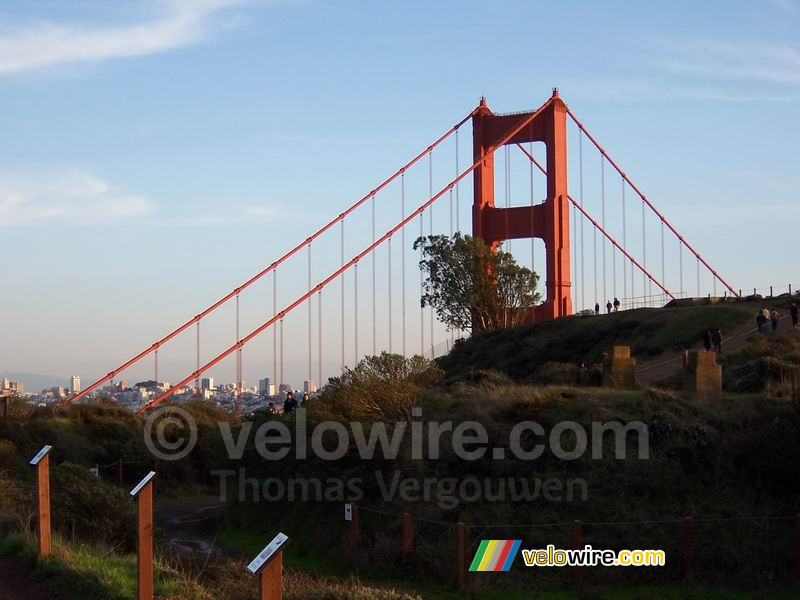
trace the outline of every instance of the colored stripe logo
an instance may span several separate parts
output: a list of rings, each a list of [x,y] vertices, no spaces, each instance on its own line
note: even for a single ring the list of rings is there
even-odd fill
[[[482,540],[470,567],[469,571],[509,571],[514,559],[518,552],[521,544],[521,540]]]

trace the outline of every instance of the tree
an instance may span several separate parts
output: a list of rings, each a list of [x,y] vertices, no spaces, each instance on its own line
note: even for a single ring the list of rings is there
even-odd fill
[[[435,310],[440,321],[452,329],[465,330],[489,330],[520,325],[528,312],[539,302],[541,297],[536,291],[539,277],[536,273],[517,264],[512,255],[501,250],[494,251],[486,245],[482,239],[457,233],[451,238],[442,235],[421,237],[415,241],[414,248],[422,251],[421,270],[426,274],[421,301],[423,307],[430,306]]]

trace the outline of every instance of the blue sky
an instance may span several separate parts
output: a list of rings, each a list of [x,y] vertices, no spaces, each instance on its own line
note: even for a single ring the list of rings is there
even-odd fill
[[[0,298],[0,370],[82,375],[85,381],[108,370],[246,279],[369,190],[473,108],[482,94],[498,112],[536,108],[557,85],[564,99],[626,171],[710,262],[737,288],[799,285],[794,248],[798,216],[800,136],[800,2],[789,0],[753,2],[418,2],[162,0],[137,1],[4,1],[0,11],[0,261],[4,291]],[[306,312],[286,323],[286,379],[298,385],[306,377]],[[324,375],[334,374],[341,360],[338,333],[339,290],[325,296]],[[244,353],[245,377],[249,382],[272,373],[272,333]],[[272,290],[268,285],[242,301],[242,333],[271,316]],[[231,312],[203,331],[203,359],[235,340]],[[305,258],[279,275],[278,304],[287,304],[307,286]],[[193,338],[179,343],[173,356],[163,355],[162,378],[174,381],[194,364]],[[586,206],[598,217],[599,158],[584,147]],[[318,280],[336,266],[340,250],[335,235],[316,250],[312,279]],[[349,339],[345,354],[371,350],[371,298],[362,301],[358,347]],[[355,217],[346,239],[348,257],[369,241],[369,215]],[[454,144],[435,156],[435,183],[441,188],[455,173]],[[377,209],[379,232],[398,220],[398,191],[392,188]],[[378,346],[388,346],[388,285],[378,287]],[[527,202],[527,166],[516,157],[512,162],[512,197]],[[423,203],[427,173],[414,182],[409,172],[408,207]],[[570,190],[579,189],[575,132],[570,139]],[[609,219],[619,201],[619,184],[607,171]],[[470,152],[468,126],[458,142],[462,169]],[[393,340],[398,341],[398,280],[394,281]],[[519,241],[510,248],[529,264],[530,243]],[[233,380],[230,361],[211,374],[222,380]],[[361,295],[369,293],[370,266],[360,272]],[[408,332],[409,346],[419,345],[418,316]],[[652,264],[658,229],[653,223],[647,247]],[[446,207],[435,218],[437,232],[448,228]],[[469,210],[469,181],[461,194],[461,215]],[[347,288],[346,319],[352,328],[352,289]],[[585,304],[593,303],[593,283],[585,282]],[[417,277],[412,256],[406,261],[409,281]],[[418,300],[410,286],[405,295],[410,307]],[[442,344],[448,335],[437,329],[433,341]],[[591,247],[585,247],[585,269],[590,270]],[[666,278],[676,288],[675,266]],[[128,379],[149,375],[149,366]]]

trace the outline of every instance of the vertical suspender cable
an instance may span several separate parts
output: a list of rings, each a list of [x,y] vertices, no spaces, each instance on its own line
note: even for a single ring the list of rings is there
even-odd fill
[[[574,306],[579,307],[579,301],[578,268],[578,238],[576,234],[578,225],[577,212],[577,207],[573,203],[572,210],[572,222],[571,226],[573,267],[572,269],[573,289],[573,298]]]
[[[626,234],[626,212],[625,189],[625,181],[623,177],[621,181],[622,185],[622,213],[623,235],[623,248],[627,251]],[[624,299],[628,295],[627,288],[627,261],[623,258],[622,262],[623,270],[623,295]]]
[[[371,254],[372,262],[372,327],[373,355],[377,355],[377,329],[376,312],[377,308],[376,303],[376,256],[374,248]],[[371,198],[372,218],[372,243],[374,244],[376,239],[375,224],[375,194],[373,193]]]
[[[697,262],[697,297],[700,297],[700,262],[698,257]]]
[[[318,293],[318,384],[321,388],[323,384],[322,371],[322,332],[323,328],[322,313],[322,289],[320,289]]]
[[[312,371],[312,308],[313,310],[311,299],[308,300],[308,321],[307,336],[308,358],[308,378],[309,383],[313,380]],[[308,245],[308,289],[310,293],[312,288],[311,267],[311,242]]]
[[[661,280],[662,284],[666,284],[665,271],[665,248],[664,227],[664,223],[662,219],[661,224]]]
[[[392,239],[390,236],[387,241],[388,269],[387,267],[388,287],[388,349],[389,353],[393,353],[392,320],[392,314],[393,312],[392,301]]]
[[[273,369],[272,373],[273,379],[278,379],[277,358],[278,355],[277,350],[277,328],[273,327]],[[277,268],[273,272],[273,315],[277,315]],[[276,380],[276,393],[281,382]]]
[[[345,277],[343,272],[340,278],[341,284],[341,363],[342,372],[344,371],[345,363]],[[344,256],[344,219],[340,220],[341,228],[341,265],[343,268],[345,259]]]
[[[196,328],[196,370],[197,374],[195,380],[195,386],[197,392],[200,388],[199,374],[200,364],[200,321],[197,321]]]
[[[429,309],[430,335],[431,349],[431,359],[434,359],[434,318],[433,309],[432,305]],[[429,153],[429,198],[433,198],[433,174],[432,153],[432,149]],[[433,237],[433,204],[429,209],[429,235]]]
[[[356,262],[353,269],[354,287],[354,360],[354,368],[358,363],[358,291],[358,262]]]
[[[425,354],[424,349],[424,310],[420,301],[420,356],[424,357]],[[420,238],[424,237],[424,213],[420,211]],[[423,292],[423,275],[421,267],[419,270],[420,284],[420,298],[422,298]],[[421,264],[423,258],[423,254],[422,245],[420,245],[419,252],[419,259]]]
[[[504,145],[504,159],[505,181],[504,185],[505,197],[505,239],[504,243],[506,252],[510,252],[509,225],[510,190],[511,177],[510,170],[510,166],[509,145]]]
[[[236,379],[237,380],[235,401],[237,414],[241,414],[242,373],[242,348],[238,346],[236,356]],[[240,310],[239,293],[236,296],[236,342],[238,345],[240,338]]]
[[[580,225],[580,259],[581,263],[580,267],[581,273],[581,309],[585,309],[585,261],[584,248],[585,244],[584,229],[585,218],[581,218]],[[582,208],[584,204],[583,175],[583,157],[582,146],[583,134],[579,128],[579,187],[580,197],[579,202]]]
[[[680,293],[682,297],[684,291],[683,270],[683,263],[682,259],[683,249],[683,243],[679,238],[679,263]]]
[[[455,187],[456,209],[456,231],[460,231],[460,204],[459,191],[460,179]],[[455,134],[455,142],[456,172],[456,177],[459,173],[459,131],[460,130],[456,129]]]
[[[643,246],[642,263],[644,268],[647,269],[646,256],[646,229],[645,214],[646,210],[644,200],[642,200],[642,242]],[[647,283],[647,277],[643,271],[642,275],[643,287],[643,296],[648,296],[644,301],[649,301],[649,287]]]
[[[402,346],[402,353],[405,358],[406,354],[406,279],[405,256],[406,247],[405,226],[401,230],[401,286],[402,292],[401,296]],[[401,204],[402,220],[405,220],[405,173],[401,173]]]
[[[156,349],[154,354],[155,374],[154,380],[157,384],[158,382],[158,349]]]
[[[530,167],[530,200],[531,210],[530,229],[533,234],[534,231],[534,214],[533,209],[535,202],[534,179],[534,166],[533,161],[529,161]],[[531,239],[531,271],[535,273],[535,238],[532,234]],[[533,157],[533,152],[532,141],[529,141],[529,154]]]
[[[603,304],[608,301],[607,290],[606,252],[606,241],[605,236],[601,239],[602,249],[602,276]],[[605,163],[605,158],[601,153],[601,223],[604,230],[606,226],[605,221],[605,179],[604,175]]]
[[[284,358],[283,354],[284,344],[284,320],[283,316],[280,320],[280,370],[279,377],[280,375],[281,385],[284,381]]]

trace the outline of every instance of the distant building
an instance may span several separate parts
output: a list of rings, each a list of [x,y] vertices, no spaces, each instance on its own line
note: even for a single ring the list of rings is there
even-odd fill
[[[284,393],[292,391],[292,388],[290,384],[282,383],[279,386],[279,393]]]
[[[0,393],[9,394],[20,394],[20,395],[24,393],[24,384],[21,382],[12,381],[7,378],[3,377],[0,381]]]
[[[205,378],[201,379],[201,389],[204,390],[213,390],[215,387],[213,378],[209,377],[210,378]]]
[[[304,381],[304,393],[310,394],[316,392],[316,387],[315,383],[313,379],[308,380]]]
[[[271,378],[265,378],[260,380],[259,379],[258,392],[259,394],[271,397],[275,396],[276,389],[275,388],[275,384],[271,382]]]
[[[81,383],[80,376],[76,375],[73,375],[70,380],[70,391],[72,395],[81,391]]]

